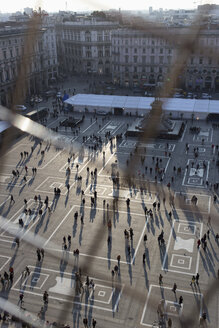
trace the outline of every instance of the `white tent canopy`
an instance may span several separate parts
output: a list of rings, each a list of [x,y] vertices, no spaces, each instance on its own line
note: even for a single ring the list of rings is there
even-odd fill
[[[121,96],[105,95],[83,94],[78,94],[66,100],[65,103],[69,104],[73,106],[75,110],[87,109],[88,111],[93,112],[96,110],[110,111],[113,112],[114,108],[122,108],[126,112],[131,110],[133,113],[133,110],[140,112],[138,113],[145,112],[149,112],[151,109],[151,104],[154,100],[154,98],[141,97]]]
[[[124,113],[133,113],[137,112],[140,114],[145,114],[151,111],[151,105],[155,99],[154,97],[140,97],[124,96],[106,95],[84,94],[78,94],[66,100],[65,103],[74,106],[75,111],[84,111],[85,109],[90,112],[94,112],[99,110],[114,113],[114,108],[122,108]],[[219,101],[215,100],[190,99],[174,98],[163,98],[163,109],[166,114],[170,114],[171,112],[172,117],[179,117],[183,115],[184,118],[191,118],[192,113],[195,118],[205,119],[209,113],[219,113]]]

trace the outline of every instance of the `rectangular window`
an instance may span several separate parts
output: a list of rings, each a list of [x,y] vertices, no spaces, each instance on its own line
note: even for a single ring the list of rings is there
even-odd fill
[[[134,63],[137,63],[137,56],[134,56]]]
[[[150,59],[150,63],[153,64],[154,64],[154,56],[151,56]]]
[[[151,48],[151,53],[154,54],[154,48]]]
[[[160,48],[160,54],[163,54],[163,48]]]
[[[134,53],[137,53],[137,48],[134,48]]]
[[[199,60],[199,64],[203,64],[203,58],[200,57]]]
[[[163,64],[163,58],[165,57],[161,56],[159,58],[159,63],[162,64]]]

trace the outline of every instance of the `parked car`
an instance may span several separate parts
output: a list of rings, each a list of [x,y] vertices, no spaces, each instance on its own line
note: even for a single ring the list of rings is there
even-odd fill
[[[207,93],[202,93],[201,98],[204,99],[210,99],[213,97]]]
[[[27,107],[23,105],[15,105],[14,108],[15,110],[20,111],[26,111],[27,109]]]
[[[49,90],[44,93],[45,97],[52,97],[56,95],[57,93],[57,91],[55,90]]]
[[[106,115],[108,114],[104,111],[98,110],[97,109],[96,114],[105,116]]]
[[[183,95],[179,93],[175,93],[173,96],[173,98],[183,98]]]

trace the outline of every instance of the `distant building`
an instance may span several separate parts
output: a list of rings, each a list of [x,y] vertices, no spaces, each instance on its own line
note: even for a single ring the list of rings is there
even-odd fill
[[[78,17],[72,17],[72,21],[68,20],[61,23],[56,26],[57,30],[58,55],[59,61],[59,65],[63,74],[76,73],[97,74],[101,75],[106,74],[111,74],[111,37],[112,31],[118,27],[118,23],[105,20],[98,17],[98,18],[92,16],[82,17],[76,16]]]
[[[184,36],[188,39],[188,28],[170,27],[166,26],[166,33],[175,35],[175,42],[171,43],[162,38],[155,37],[146,32],[124,28],[118,29],[112,33],[112,78],[114,83],[125,86],[136,86],[150,88],[157,86],[167,79],[168,74],[177,57],[180,44],[180,39]],[[191,55],[184,70],[179,77],[175,77],[174,83],[180,87],[190,90],[203,91],[215,91],[219,92],[219,59],[213,57],[214,51],[219,51],[219,32],[218,25],[207,25],[201,32],[200,38],[197,41],[197,49],[200,44],[204,49],[209,47],[209,54],[205,57],[202,50]],[[159,29],[156,31],[159,33]]]
[[[16,92],[17,96],[19,93],[19,102],[24,104],[26,97],[35,94],[39,94],[47,89],[50,82],[52,82],[52,78],[57,78],[58,66],[56,47],[55,28],[47,22],[42,21],[42,24],[39,25],[36,30],[31,30],[28,25],[29,21],[27,22],[15,22],[9,21],[0,23],[0,98],[1,104],[10,107],[13,101],[13,96],[15,93],[15,87],[17,87]],[[21,77],[20,73],[24,67],[26,72],[25,79]],[[30,40],[34,40],[34,44],[30,50],[31,45]]]

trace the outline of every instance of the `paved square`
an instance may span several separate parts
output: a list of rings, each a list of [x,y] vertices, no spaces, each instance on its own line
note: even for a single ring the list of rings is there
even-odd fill
[[[172,292],[172,288],[168,287],[161,287],[157,285],[150,285],[149,290],[146,301],[143,311],[140,324],[148,327],[152,327],[154,322],[157,322],[157,314],[154,308],[161,310],[166,317],[171,318],[173,323],[173,327],[180,327],[180,316],[183,315],[186,317],[190,314],[191,309],[194,308],[195,310],[194,315],[198,316],[197,317],[197,323],[201,312],[202,314],[203,298],[202,294],[197,292],[193,293],[193,292],[187,290],[177,289],[176,295]],[[178,302],[179,295],[188,300],[180,306]],[[195,312],[200,305],[200,312]]]
[[[199,264],[200,256],[199,252],[197,248],[197,240],[202,236],[203,224],[195,222],[177,221],[179,222],[174,221],[172,225],[172,230],[170,233],[169,239],[166,247],[162,267],[163,270],[177,273],[181,273],[191,275],[195,275],[199,270]]]
[[[60,188],[61,192],[61,195],[66,195],[67,193],[67,189],[66,184],[69,183],[70,185],[70,189],[72,188],[75,183],[75,181],[71,179],[67,179],[56,177],[48,177],[34,190],[37,192],[43,192],[51,194],[55,195],[54,194],[54,188]]]

